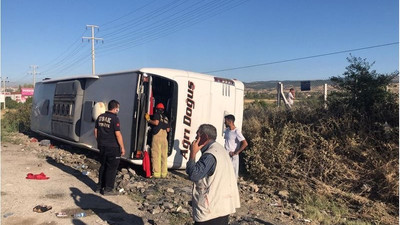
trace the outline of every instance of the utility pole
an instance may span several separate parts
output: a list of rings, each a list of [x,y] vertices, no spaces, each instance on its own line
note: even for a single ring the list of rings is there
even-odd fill
[[[27,73],[30,74],[34,75],[33,76],[33,87],[35,87],[35,78],[36,74],[40,74],[41,73],[37,73],[36,70],[38,67],[37,65],[31,65],[30,68],[32,68],[32,72]]]
[[[324,106],[325,110],[327,107],[327,88],[328,90],[327,85],[325,82],[324,87]]]
[[[6,94],[5,96],[6,92],[6,82],[10,82],[9,81],[5,81],[9,78],[7,77],[3,78],[2,76],[3,86],[3,94],[4,100],[3,109],[6,109]]]
[[[91,50],[92,54],[92,75],[95,75],[95,52],[94,41],[103,40],[102,38],[95,38],[94,34],[95,32],[95,28],[97,28],[98,30],[99,27],[95,25],[86,25],[86,27],[91,27],[92,36],[90,37],[81,37],[84,39],[90,39],[92,43],[92,52]]]

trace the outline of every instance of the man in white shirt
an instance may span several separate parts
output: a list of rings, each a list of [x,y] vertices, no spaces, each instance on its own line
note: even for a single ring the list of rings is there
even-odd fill
[[[295,92],[294,88],[290,88],[290,90],[287,97],[288,102],[290,106],[293,106],[295,97]]]
[[[224,133],[225,144],[225,148],[229,154],[231,158],[232,163],[236,177],[237,179],[238,177],[239,165],[239,153],[243,151],[247,146],[248,144],[246,140],[242,134],[240,130],[237,129],[234,123],[235,119],[236,118],[232,115],[226,115],[225,118],[224,116],[225,120],[226,129]]]

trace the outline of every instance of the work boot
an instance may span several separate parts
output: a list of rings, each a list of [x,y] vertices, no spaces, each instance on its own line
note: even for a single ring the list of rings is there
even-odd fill
[[[105,196],[115,196],[119,194],[113,190],[110,190],[104,189],[102,194]]]
[[[114,191],[104,191],[103,194],[105,196],[114,196],[118,195],[118,193]]]
[[[97,193],[101,193],[101,192],[103,188],[102,189],[101,184],[97,184],[95,191]]]

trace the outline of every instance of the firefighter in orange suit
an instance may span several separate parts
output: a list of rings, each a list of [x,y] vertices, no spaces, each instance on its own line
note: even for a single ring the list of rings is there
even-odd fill
[[[170,130],[169,122],[167,116],[164,115],[164,111],[165,107],[162,103],[158,103],[156,106],[154,115],[152,120],[148,114],[146,114],[145,117],[148,123],[152,125],[151,131],[153,135],[152,141],[151,152],[152,176],[155,178],[166,178],[168,173],[167,166],[168,149],[167,134]]]

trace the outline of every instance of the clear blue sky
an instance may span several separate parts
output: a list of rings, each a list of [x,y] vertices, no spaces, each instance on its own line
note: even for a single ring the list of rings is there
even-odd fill
[[[235,78],[245,82],[275,80],[305,80],[324,79],[342,74],[348,64],[346,59],[350,52],[279,63],[273,63],[289,60],[399,42],[399,0],[337,0],[333,1],[311,0],[210,0],[203,1],[187,0],[121,0],[113,1],[93,0],[1,0],[1,75],[7,77],[11,85],[17,83],[32,83],[32,75],[26,74],[31,71],[30,65],[37,65],[37,80],[74,75],[91,74],[91,44],[86,40],[82,42],[82,37],[91,36],[90,29],[86,30],[86,25],[97,25],[101,28],[95,33],[95,37],[105,39],[96,44],[96,74],[129,70],[145,67],[164,67],[201,72],[222,70],[261,64],[266,65],[210,73],[221,77]],[[350,54],[375,62],[373,69],[380,73],[391,73],[399,68],[399,44],[356,51]]]

